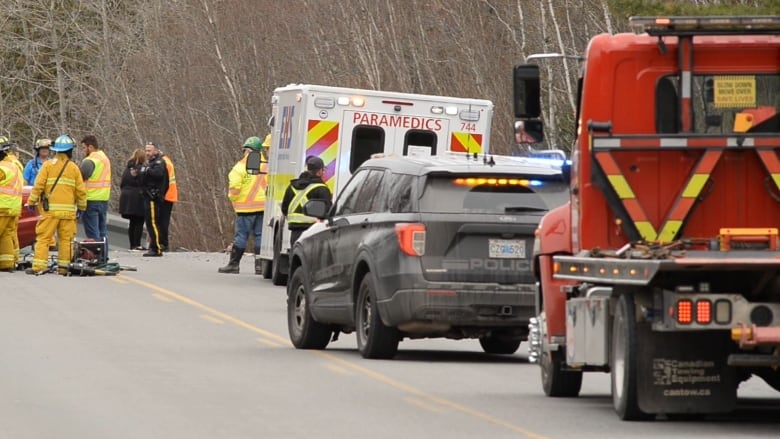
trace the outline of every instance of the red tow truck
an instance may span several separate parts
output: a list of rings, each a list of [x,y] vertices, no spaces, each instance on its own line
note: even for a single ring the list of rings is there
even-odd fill
[[[622,420],[652,419],[658,414],[730,412],[735,407],[739,383],[755,375],[780,391],[780,113],[780,16],[716,17],[631,17],[630,23],[635,32],[593,37],[583,57],[578,94],[577,135],[572,150],[569,203],[548,213],[538,227],[533,261],[539,285],[538,316],[530,326],[530,360],[540,364],[543,389],[548,396],[578,397],[584,372],[610,372],[613,406]],[[515,116],[522,120],[539,120],[539,66],[527,64],[514,67]]]

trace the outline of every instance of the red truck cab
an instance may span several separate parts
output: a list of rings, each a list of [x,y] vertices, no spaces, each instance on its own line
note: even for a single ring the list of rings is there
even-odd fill
[[[584,371],[611,372],[614,407],[621,419],[643,419],[659,413],[699,413],[728,411],[734,406],[738,382],[756,374],[780,391],[780,257],[778,235],[780,215],[780,17],[750,17],[638,17],[630,19],[638,34],[598,35],[591,40],[582,62],[576,140],[572,148],[571,191],[570,203],[545,215],[537,231],[535,268],[539,281],[539,317],[531,326],[531,360],[540,362],[544,392],[551,396],[578,396]],[[532,118],[538,114],[538,66],[524,65],[515,68],[516,117]]]

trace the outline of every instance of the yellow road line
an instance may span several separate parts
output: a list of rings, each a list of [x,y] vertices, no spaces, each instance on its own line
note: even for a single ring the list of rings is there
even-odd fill
[[[427,393],[418,388],[394,379],[353,362],[323,351],[307,350],[305,352],[317,355],[346,369],[357,372],[374,380],[419,398],[468,415],[489,423],[523,435],[532,439],[546,439],[546,437],[506,421],[502,420],[491,415],[465,406],[456,402]],[[177,293],[139,279],[123,276],[124,279],[168,296],[173,299],[206,312],[213,316],[253,332],[260,334],[269,339],[278,341],[286,345],[291,344],[287,338],[262,329]]]
[[[258,341],[268,346],[273,347],[278,347],[282,346],[281,344],[274,341],[268,340],[263,338],[259,338]]]
[[[216,324],[224,324],[224,321],[223,321],[212,316],[207,314],[204,314],[199,316],[200,318]]]
[[[158,293],[154,293],[152,296],[157,299],[164,302],[170,303],[174,302],[174,300],[167,296],[163,294]]]
[[[128,283],[126,280],[119,278],[115,276],[110,277],[110,279],[114,282],[122,284],[126,284]]]
[[[334,364],[331,362],[326,362],[324,365],[325,367],[333,372],[344,375],[352,375],[352,372],[344,368]]]
[[[425,401],[415,398],[407,397],[403,399],[408,403],[424,409],[430,411],[438,413],[444,413],[446,410],[439,406],[431,404]]]

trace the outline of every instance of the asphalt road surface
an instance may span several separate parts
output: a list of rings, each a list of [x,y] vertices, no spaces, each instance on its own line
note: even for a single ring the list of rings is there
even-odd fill
[[[586,374],[581,397],[573,399],[546,398],[541,390],[538,367],[527,363],[525,345],[513,356],[486,356],[476,341],[421,340],[401,342],[399,355],[394,360],[365,360],[357,353],[354,335],[343,335],[323,351],[294,350],[287,337],[284,289],[252,274],[250,257],[244,256],[241,275],[222,275],[215,271],[228,260],[225,254],[171,253],[161,258],[142,258],[140,252],[111,251],[111,259],[130,269],[117,276],[89,277],[31,276],[20,273],[0,273],[0,438],[377,438],[575,438],[636,437],[693,438],[776,437],[780,434],[780,395],[760,381],[754,379],[741,385],[739,410],[727,416],[637,423],[619,421],[611,408],[608,374]]]

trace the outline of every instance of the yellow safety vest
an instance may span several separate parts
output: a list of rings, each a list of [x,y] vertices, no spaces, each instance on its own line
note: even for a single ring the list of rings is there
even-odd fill
[[[21,215],[23,186],[21,175],[16,165],[9,159],[0,160],[0,166],[3,176],[0,180],[0,215],[7,216],[17,216]]]
[[[293,186],[292,188],[294,195],[288,208],[287,220],[288,224],[314,224],[318,219],[303,214],[303,206],[309,201],[308,194],[313,190],[320,187],[328,188],[326,184],[321,183],[309,184],[306,188],[297,191]]]
[[[266,165],[261,163],[260,174],[254,175],[247,173],[246,168],[247,157],[244,158],[235,164],[228,176],[229,182],[228,198],[232,203],[235,213],[244,213],[263,212],[265,209],[267,180],[266,182]]]
[[[99,150],[90,154],[86,159],[94,162],[94,170],[85,183],[88,201],[107,201],[110,199],[111,179],[111,166],[108,158],[103,151]]]

